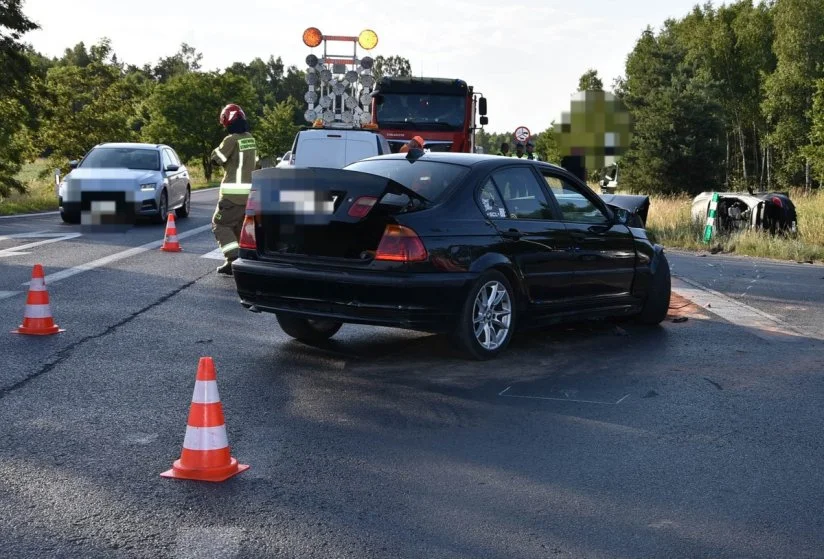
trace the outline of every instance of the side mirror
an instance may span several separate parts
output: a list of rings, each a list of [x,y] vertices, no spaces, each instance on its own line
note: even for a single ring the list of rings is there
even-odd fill
[[[480,124],[483,126],[488,125],[488,117],[484,116],[481,116],[480,119]]]
[[[479,100],[479,111],[480,115],[486,115],[487,113],[487,101],[485,97],[481,97]]]
[[[165,170],[169,172],[174,172],[178,171],[180,167],[178,165],[170,164],[172,165],[168,165]]]
[[[282,162],[283,161],[283,157],[277,157],[276,162],[278,164]]]
[[[76,169],[79,163],[77,160],[73,160],[69,162],[69,167],[72,169]]]

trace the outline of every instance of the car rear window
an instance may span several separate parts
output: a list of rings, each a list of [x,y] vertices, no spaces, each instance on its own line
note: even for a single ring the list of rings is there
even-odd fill
[[[360,161],[347,166],[345,170],[356,171],[381,176],[396,182],[407,188],[411,189],[431,202],[437,202],[469,172],[469,168],[464,166],[449,163],[401,159],[389,159],[385,160]]]
[[[160,158],[157,150],[148,149],[124,148],[95,148],[88,154],[79,166],[83,168],[122,168],[142,170],[160,170]]]

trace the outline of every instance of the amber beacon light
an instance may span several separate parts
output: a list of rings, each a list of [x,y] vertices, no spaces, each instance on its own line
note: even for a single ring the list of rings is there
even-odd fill
[[[305,30],[303,34],[303,40],[306,45],[310,47],[316,47],[320,45],[323,39],[323,35],[319,29],[314,27],[310,27]]]
[[[375,48],[378,43],[378,39],[377,34],[373,31],[368,29],[360,32],[358,39],[358,43],[363,49],[367,50],[371,50]]]

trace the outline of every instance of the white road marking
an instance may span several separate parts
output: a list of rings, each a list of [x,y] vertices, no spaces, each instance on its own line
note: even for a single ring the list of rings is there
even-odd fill
[[[673,276],[673,285],[672,290],[702,308],[733,324],[751,329],[752,333],[762,339],[769,341],[801,341],[805,338],[822,339],[818,336],[795,327],[776,317],[740,302],[691,280],[680,276]]]
[[[588,400],[582,400],[566,398],[559,398],[536,396],[529,396],[506,394],[511,388],[511,385],[498,394],[498,396],[503,397],[530,399],[555,401],[579,403],[597,404],[604,405],[618,405],[630,396],[627,394],[621,398],[616,402],[592,401]]]
[[[87,271],[104,266],[111,263],[154,249],[158,248],[163,245],[163,239],[159,240],[101,258],[97,260],[45,276],[46,285],[50,285],[62,280]],[[211,223],[182,233],[177,233],[178,240],[182,240],[189,237],[211,230]],[[20,285],[28,286],[31,282],[26,282]]]
[[[201,258],[205,258],[219,260],[224,260],[224,257],[222,252],[220,248],[218,248],[214,250],[201,256]]]
[[[21,293],[23,293],[23,291],[0,291],[0,300],[13,297]]]
[[[44,237],[52,237],[44,240],[31,243],[7,249],[0,250],[0,258],[10,256],[14,256],[28,253],[23,251],[30,248],[61,241],[76,238],[83,235],[80,233],[41,233],[39,234],[29,233],[27,234],[13,235],[0,238],[0,240]]]
[[[209,557],[222,557],[227,558],[239,556],[245,533],[241,528],[204,526],[182,528],[178,530],[176,540],[175,559],[183,559]]]

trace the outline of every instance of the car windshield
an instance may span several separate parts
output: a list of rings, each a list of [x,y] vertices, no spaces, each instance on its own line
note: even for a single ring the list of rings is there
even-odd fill
[[[160,159],[159,154],[156,150],[136,148],[96,148],[91,151],[78,167],[85,168],[123,168],[141,170],[160,170]]]
[[[403,94],[387,93],[382,96],[382,100],[377,109],[377,121],[381,126],[399,128],[426,128],[448,130],[458,130],[463,127],[465,120],[466,98],[462,96],[449,95]]]
[[[436,203],[446,192],[469,172],[469,168],[449,163],[426,161],[412,161],[405,159],[395,159],[360,161],[349,165],[344,169],[381,176],[391,180],[411,190],[431,202]]]

